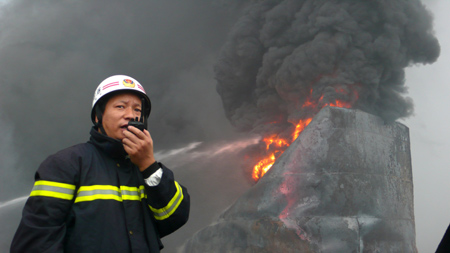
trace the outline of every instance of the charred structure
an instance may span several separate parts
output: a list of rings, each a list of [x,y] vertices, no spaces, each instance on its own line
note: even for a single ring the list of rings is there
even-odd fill
[[[270,171],[256,184],[223,213],[218,221],[195,234],[185,245],[184,252],[417,252],[415,244],[415,230],[413,202],[413,188],[408,128],[400,123],[387,124],[380,118],[359,110],[327,107],[319,112],[295,141],[277,160]]]

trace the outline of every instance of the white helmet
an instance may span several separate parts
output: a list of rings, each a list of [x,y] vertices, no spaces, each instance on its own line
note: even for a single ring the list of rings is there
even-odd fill
[[[98,86],[95,92],[93,99],[91,111],[91,120],[95,125],[96,106],[101,99],[106,95],[122,91],[129,91],[136,92],[138,96],[143,97],[147,103],[146,102],[145,108],[146,108],[144,113],[145,117],[149,116],[151,109],[151,104],[150,100],[145,91],[142,85],[135,79],[131,77],[124,75],[116,75],[109,77],[101,82]]]

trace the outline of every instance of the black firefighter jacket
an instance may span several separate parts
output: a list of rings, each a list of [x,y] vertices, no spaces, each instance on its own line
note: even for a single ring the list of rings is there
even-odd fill
[[[141,173],[135,165],[127,158],[121,142],[101,134],[92,128],[90,141],[67,148],[47,158],[40,166],[35,175],[35,184],[23,211],[23,216],[11,246],[11,252],[121,252],[158,252],[163,248],[160,238],[173,232],[187,222],[189,213],[190,202],[187,190],[175,181],[173,173],[162,164],[154,164]],[[157,186],[149,186],[143,181],[160,168],[164,171],[161,180]]]

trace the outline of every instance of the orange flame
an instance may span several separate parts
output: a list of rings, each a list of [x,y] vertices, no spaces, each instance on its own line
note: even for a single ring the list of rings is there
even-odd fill
[[[252,177],[256,182],[271,168],[274,163],[276,159],[276,155],[281,155],[286,148],[292,143],[310,122],[311,122],[312,118],[309,118],[304,120],[300,120],[295,129],[293,136],[291,140],[284,139],[278,135],[274,135],[267,137],[262,140],[266,145],[266,151],[273,150],[267,157],[261,160],[255,165],[253,170]]]
[[[297,123],[290,139],[286,139],[279,136],[275,134],[268,137],[263,138],[261,142],[264,142],[266,147],[265,147],[268,154],[263,158],[254,166],[252,174],[252,178],[256,181],[262,178],[267,171],[271,168],[275,161],[284,151],[293,142],[297,139],[300,134],[305,128],[312,120],[312,118],[305,118],[307,119],[302,119]],[[347,95],[352,95],[353,98],[351,102],[336,100],[334,102],[321,104],[321,108],[320,109],[326,106],[346,108],[351,108],[353,103],[358,99],[358,94],[356,90],[352,90],[353,94],[349,94],[350,92],[342,88],[337,87],[339,88],[335,88],[335,92]],[[323,100],[324,94],[316,101],[312,100],[312,89],[310,95],[303,104],[302,108],[308,107],[314,109],[318,109],[318,104]]]
[[[258,181],[272,166],[275,161],[275,155],[276,154],[272,153],[269,158],[267,158],[263,159],[256,164],[253,171],[252,178],[256,181]]]
[[[309,119],[302,120],[297,124],[295,129],[294,134],[293,140],[296,140],[299,135],[310,122],[311,122],[312,118],[307,118]]]

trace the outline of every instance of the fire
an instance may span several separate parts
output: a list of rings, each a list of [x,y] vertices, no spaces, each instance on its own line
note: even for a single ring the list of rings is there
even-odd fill
[[[267,171],[271,168],[275,161],[284,151],[293,142],[297,139],[300,134],[312,120],[312,118],[306,118],[304,119],[300,119],[296,125],[290,138],[284,138],[276,134],[263,138],[262,140],[265,144],[266,155],[253,167],[252,178],[256,181],[262,178]],[[310,95],[305,101],[301,107],[311,109],[314,111],[318,111],[322,108],[326,106],[346,108],[351,108],[353,103],[358,99],[358,94],[356,90],[349,91],[339,87],[335,89],[336,93],[347,95],[352,98],[351,101],[336,100],[333,102],[323,103],[324,95],[323,95],[316,101],[312,100],[312,89]],[[319,109],[319,104],[321,105]]]
[[[310,122],[311,122],[312,118],[307,118],[309,119],[301,120],[300,121],[296,126],[293,137],[293,140],[297,139],[297,138],[299,135]]]
[[[253,175],[252,176],[255,181],[258,181],[272,166],[275,161],[275,155],[276,154],[272,153],[269,158],[262,159],[262,160],[257,163],[254,167]]]
[[[262,159],[255,165],[253,170],[252,177],[256,182],[271,168],[275,161],[284,151],[298,136],[310,122],[311,122],[312,118],[307,118],[309,119],[302,120],[296,125],[294,133],[291,139],[284,139],[278,135],[274,135],[267,137],[262,140],[266,145],[266,151],[270,152],[267,157]]]

